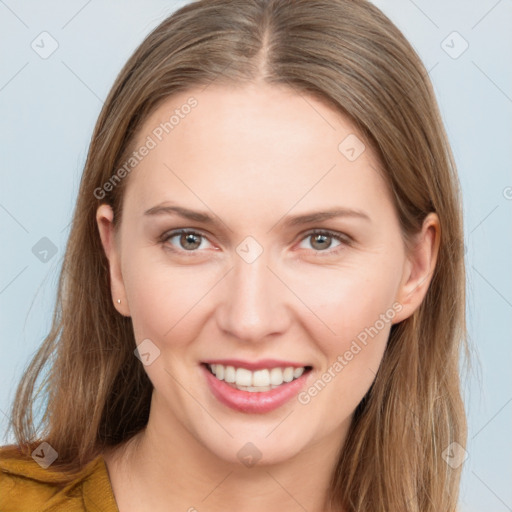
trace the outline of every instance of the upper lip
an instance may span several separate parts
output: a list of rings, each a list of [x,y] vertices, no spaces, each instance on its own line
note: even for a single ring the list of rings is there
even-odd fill
[[[238,359],[210,359],[202,362],[208,365],[215,364],[220,364],[224,366],[232,366],[238,368],[244,368],[253,371],[263,369],[281,368],[292,367],[297,368],[308,367],[309,365],[295,362],[272,359],[264,359],[257,361],[249,361]]]

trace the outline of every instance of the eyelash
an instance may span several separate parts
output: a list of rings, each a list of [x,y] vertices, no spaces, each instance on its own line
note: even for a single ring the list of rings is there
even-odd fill
[[[350,246],[353,240],[347,235],[327,230],[315,229],[306,233],[300,241],[302,241],[310,237],[317,235],[325,236],[339,241],[342,245],[333,250],[326,249],[322,251],[318,250],[312,250],[316,255],[323,256],[330,256],[335,255],[342,251],[345,248],[342,246]],[[179,229],[166,232],[159,238],[159,242],[163,245],[166,250],[169,250],[175,253],[188,253],[187,256],[195,257],[199,251],[196,249],[188,251],[183,249],[176,249],[170,246],[168,242],[170,239],[183,234],[188,234],[199,235],[199,237],[208,239],[208,237],[200,231],[189,229]]]

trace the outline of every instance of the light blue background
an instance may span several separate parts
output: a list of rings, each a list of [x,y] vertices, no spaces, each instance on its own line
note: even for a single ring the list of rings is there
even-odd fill
[[[0,125],[1,155],[0,222],[2,238],[0,286],[1,338],[0,376],[0,427],[3,433],[16,384],[24,368],[49,329],[59,271],[68,234],[68,228],[92,130],[102,104],[120,68],[149,31],[184,2],[144,1],[24,1],[0,0],[0,37],[2,52],[0,74]],[[457,163],[464,194],[465,235],[467,248],[468,320],[475,367],[464,384],[470,424],[468,456],[463,475],[460,512],[488,510],[496,512],[512,511],[512,385],[511,380],[512,344],[512,199],[512,0],[474,0],[380,0],[375,2],[400,28],[419,53],[430,72]],[[60,46],[48,59],[42,59],[31,47],[32,42],[42,31],[48,31]],[[43,237],[47,237],[57,246],[57,254],[45,264],[35,257],[31,248]],[[456,53],[464,42],[457,36],[446,37],[456,30],[470,46],[455,60],[441,46],[444,39]],[[13,440],[7,436],[0,444]]]

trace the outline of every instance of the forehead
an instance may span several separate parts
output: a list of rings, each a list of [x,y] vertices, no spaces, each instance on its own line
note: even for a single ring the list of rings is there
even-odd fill
[[[383,195],[385,187],[376,157],[350,120],[324,102],[286,87],[263,84],[253,84],[246,86],[213,85],[181,92],[165,100],[144,123],[138,134],[135,149],[150,141],[151,148],[131,174],[126,194],[142,207],[150,207],[160,200],[188,197],[197,207],[208,198],[214,203],[269,208],[271,204],[279,211],[286,211],[299,201],[304,208],[315,205],[321,200],[346,207],[359,207],[363,196],[368,203]]]
[[[270,143],[274,151],[279,148],[286,153],[293,143],[294,149],[301,145],[305,150],[314,143],[325,142],[323,150],[332,150],[332,135],[336,139],[339,135],[352,133],[356,134],[356,129],[350,121],[323,100],[299,92],[286,86],[262,83],[243,85],[212,85],[178,93],[163,101],[160,105],[144,123],[137,137],[138,142],[142,142],[145,135],[152,133],[158,139],[171,135],[175,139],[190,139],[190,135],[201,136],[205,130],[210,132],[208,138],[215,146],[224,133],[228,133],[232,141],[235,131],[240,139],[250,136],[250,143]],[[250,155],[250,148],[245,144],[241,149]]]

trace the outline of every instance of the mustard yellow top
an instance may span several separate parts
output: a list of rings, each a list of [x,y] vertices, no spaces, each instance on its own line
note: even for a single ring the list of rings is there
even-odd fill
[[[92,460],[77,473],[71,481],[62,472],[52,471],[51,466],[45,469],[32,458],[27,459],[13,456],[11,451],[7,454],[5,447],[0,447],[0,512],[119,512],[113,493],[105,461],[101,455]]]

